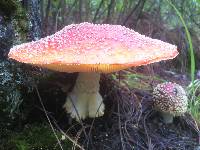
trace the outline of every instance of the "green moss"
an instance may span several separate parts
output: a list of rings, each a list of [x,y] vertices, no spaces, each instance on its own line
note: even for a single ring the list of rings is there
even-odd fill
[[[15,0],[1,0],[0,3],[0,10],[6,15],[3,17],[10,18],[10,16],[12,16],[16,11],[18,7],[18,2]]]
[[[3,16],[7,22],[12,22],[12,24],[15,36],[14,44],[13,45],[22,43],[23,42],[27,41],[27,35],[29,27],[29,23],[27,17],[28,19],[26,11],[22,6],[20,1],[18,0],[0,0],[0,11],[3,15]]]
[[[11,28],[13,33],[14,30],[14,35],[12,32],[12,38],[8,39],[8,41],[14,43],[11,45],[15,45],[20,44],[27,41],[29,28],[30,28],[30,24],[28,20],[28,15],[26,11],[19,0],[0,0],[0,13],[1,17],[3,17],[2,25],[4,25],[4,28]],[[14,40],[13,38],[14,36]]]
[[[14,15],[13,16],[12,23],[15,34],[15,40],[13,44],[13,45],[20,44],[27,41],[27,36],[29,28],[29,23],[27,17],[26,10],[24,10],[24,9],[20,3],[17,3],[17,8]]]
[[[126,78],[126,80],[125,81],[129,88],[133,89],[134,88],[145,90],[151,90],[151,85],[150,87],[149,80],[150,82],[153,78],[154,81],[161,81],[163,82],[164,80],[156,76],[152,76],[141,74],[137,74],[129,73],[125,76]]]
[[[124,71],[125,72],[121,75],[120,84],[123,86],[129,87],[131,89],[136,89],[147,90],[151,90],[152,88],[150,84],[149,85],[149,81],[153,80],[158,82],[162,82],[166,81],[158,76],[152,76],[139,73],[126,72]],[[116,75],[115,76],[113,73],[112,78],[117,81],[119,80]]]
[[[56,139],[55,134],[54,136],[52,129],[48,126],[50,125],[42,124],[33,124],[31,125],[27,125],[22,132],[16,133],[18,132],[7,132],[7,138],[3,145],[4,146],[4,150],[10,149],[23,150],[37,149],[54,150],[60,150],[60,148]],[[65,140],[61,141],[61,142],[63,149],[68,150],[70,150],[72,145],[69,141]],[[60,140],[62,135],[60,132],[56,131],[57,136],[58,134],[58,136]],[[0,148],[3,148],[2,145],[0,145]]]

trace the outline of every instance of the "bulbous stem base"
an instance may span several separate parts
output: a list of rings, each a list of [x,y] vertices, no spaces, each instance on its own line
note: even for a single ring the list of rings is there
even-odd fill
[[[79,73],[74,87],[72,91],[68,94],[66,102],[63,107],[69,113],[70,113],[72,118],[74,118],[78,121],[80,119],[86,119],[84,118],[89,117],[93,118],[102,116],[104,113],[104,108],[103,100],[100,94],[99,93],[99,86],[100,74],[98,73]]]

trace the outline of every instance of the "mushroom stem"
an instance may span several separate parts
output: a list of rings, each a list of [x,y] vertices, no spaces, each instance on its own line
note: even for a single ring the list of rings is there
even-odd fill
[[[72,118],[76,118],[76,120],[83,119],[87,118],[85,117],[90,117],[92,118],[102,116],[104,113],[104,107],[103,100],[100,94],[99,93],[99,89],[100,73],[79,73],[75,85],[73,89],[68,95],[67,100],[63,107],[64,107],[67,112],[70,113]]]
[[[163,121],[165,124],[169,124],[173,122],[173,117],[175,117],[171,114],[167,112],[161,112],[161,115],[163,119]]]

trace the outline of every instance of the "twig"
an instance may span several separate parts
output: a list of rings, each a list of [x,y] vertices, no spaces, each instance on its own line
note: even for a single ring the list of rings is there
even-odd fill
[[[44,106],[42,102],[41,97],[36,86],[35,86],[37,94],[40,100],[40,102],[42,106],[43,109],[41,109],[38,107],[40,110],[44,111],[45,114],[48,120],[49,121],[50,121],[49,116],[50,116],[52,120],[53,118],[53,123],[55,124],[56,128],[58,128],[61,133],[70,141],[76,146],[82,150],[86,150],[81,146],[74,140],[64,132],[62,130],[58,125],[55,120],[50,114],[48,116],[48,112],[44,109],[43,105]],[[51,122],[49,122],[51,126],[51,127],[53,130],[54,131],[55,131],[53,127]],[[58,140],[58,144],[61,145],[59,143],[61,142]]]
[[[95,13],[94,17],[92,21],[93,22],[95,23],[97,19],[97,15],[98,15],[101,7],[102,7],[104,0],[101,0],[101,1],[98,8],[97,9]]]
[[[73,106],[78,117],[79,121],[81,125],[84,130],[83,131],[84,133],[86,138],[88,138],[88,136],[87,135],[82,121],[77,109],[70,95],[68,95],[69,98]]]
[[[80,136],[83,130],[83,133],[85,129],[85,125],[77,134],[75,142],[77,143]],[[72,150],[75,150],[75,146],[76,146],[74,142],[73,145]]]
[[[144,126],[145,132],[147,136],[148,142],[148,150],[153,150],[153,146],[151,141],[151,137],[149,135],[148,130],[146,124],[146,120],[147,116],[148,116],[153,112],[151,111],[145,115],[144,118]]]
[[[136,21],[139,16],[144,6],[144,2],[145,4],[146,0],[139,0],[139,1],[136,5],[131,11],[128,15],[123,22],[123,25],[126,25],[127,21],[130,19],[133,14],[135,15],[136,19]]]
[[[121,124],[120,111],[119,102],[119,98],[118,101],[118,105],[117,103],[118,107],[118,122],[120,135],[122,147],[123,150],[125,150],[123,136],[122,135]]]
[[[48,115],[44,105],[42,101],[41,97],[38,90],[37,86],[35,84],[35,87],[38,97],[43,109],[49,123],[51,128],[52,128],[52,130],[56,138],[61,149],[62,150],[64,150],[58,137],[54,128]]]
[[[107,12],[106,23],[110,23],[111,21],[111,15],[113,12],[115,1],[116,0],[110,0],[110,3],[109,3]]]
[[[89,133],[88,134],[90,140],[90,137],[93,125],[94,125],[95,119],[96,117],[92,120],[92,123],[90,127]],[[95,116],[96,116],[101,106],[103,103],[103,101],[102,101],[99,106],[95,114]],[[88,149],[89,140],[87,143],[87,147]]]
[[[55,119],[50,116],[53,120],[54,124],[55,124],[56,128],[58,128],[61,133],[69,140],[73,143],[73,146],[75,146],[81,149],[81,150],[85,150],[82,146],[77,143],[77,141],[72,138],[63,131],[58,125],[55,120]],[[69,130],[69,129],[68,128],[68,130]]]

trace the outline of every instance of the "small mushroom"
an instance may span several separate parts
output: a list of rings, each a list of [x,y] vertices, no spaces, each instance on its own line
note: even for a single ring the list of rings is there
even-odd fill
[[[182,86],[181,86],[178,84],[170,82],[166,82],[166,83],[159,84],[154,88],[153,93],[153,104],[155,109],[160,112],[164,123],[168,124],[173,122],[173,117],[176,116],[180,116],[184,114],[187,110],[188,103],[188,99],[185,91]]]
[[[64,107],[68,113],[70,113],[73,118],[80,119],[78,118],[84,119],[87,117],[98,117],[104,115],[104,106],[102,97],[99,93],[99,87],[100,73],[109,73],[136,66],[144,65],[160,61],[174,58],[178,55],[177,46],[141,35],[133,30],[127,28],[121,25],[95,24],[84,22],[86,23],[74,24],[65,27],[61,30],[50,36],[48,36],[39,40],[15,46],[11,49],[8,55],[9,57],[18,61],[62,72],[66,72],[70,73],[75,72],[79,72],[79,74],[72,92],[68,94],[66,104],[65,102]]]

